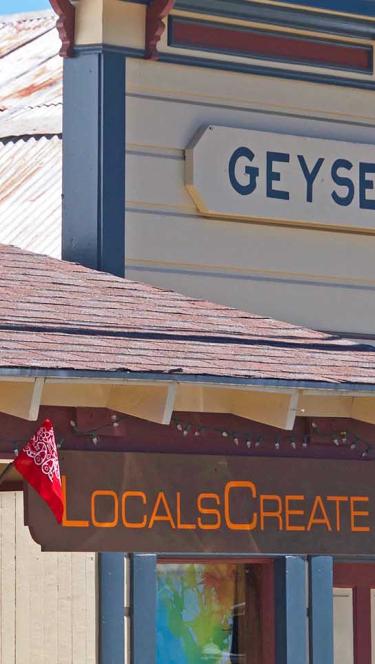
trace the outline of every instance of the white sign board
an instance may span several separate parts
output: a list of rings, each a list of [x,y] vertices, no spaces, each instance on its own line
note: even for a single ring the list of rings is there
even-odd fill
[[[201,131],[186,151],[186,185],[199,210],[205,215],[220,217],[297,223],[353,229],[366,229],[375,231],[375,145],[362,144],[216,126],[210,126]]]

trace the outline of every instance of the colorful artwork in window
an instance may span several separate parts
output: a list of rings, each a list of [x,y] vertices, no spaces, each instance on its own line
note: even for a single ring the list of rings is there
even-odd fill
[[[244,567],[234,564],[214,563],[210,564],[159,565],[158,570],[157,653],[157,664],[235,664],[246,661],[241,654],[240,631],[241,616],[245,612]]]

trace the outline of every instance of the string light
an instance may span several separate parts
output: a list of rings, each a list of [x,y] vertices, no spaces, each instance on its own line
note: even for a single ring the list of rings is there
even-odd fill
[[[319,435],[320,440],[313,443],[311,440],[311,434],[304,434],[300,444],[295,436],[279,435],[274,440],[273,445],[274,449],[278,451],[283,447],[284,442],[295,452],[298,448],[306,450],[312,446],[326,446],[330,442],[337,448],[353,451],[358,450],[360,458],[369,458],[373,449],[375,452],[375,440],[373,445],[365,440],[360,439],[357,434],[352,433],[348,431],[340,431],[336,433],[320,433],[316,422],[312,422],[311,425],[315,435]],[[238,448],[243,448],[248,450],[256,448],[258,450],[265,442],[260,435],[256,436],[255,440],[250,432],[245,433],[236,431],[231,431],[225,428],[211,427],[195,427],[192,423],[187,424],[173,417],[171,423],[176,427],[177,431],[182,432],[185,437],[190,433],[195,437],[201,436],[203,432],[210,432],[215,433],[226,439],[233,441],[234,446]]]
[[[118,428],[120,426],[120,422],[117,415],[115,414],[111,415],[112,425],[114,428]]]
[[[256,441],[255,446],[257,448],[259,448],[261,446],[262,442],[262,438],[259,436]]]
[[[311,426],[315,435],[319,434],[319,441],[312,441],[309,433],[304,434],[300,442],[296,437],[286,433],[277,435],[273,442],[274,449],[279,451],[288,447],[294,451],[302,448],[306,450],[311,447],[326,447],[330,443],[337,448],[357,453],[360,459],[374,458],[375,452],[375,442],[370,442],[361,438],[355,433],[347,430],[334,433],[330,432],[326,433],[319,432],[317,423],[312,421]],[[245,432],[233,431],[223,428],[196,425],[191,422],[182,421],[174,416],[171,421],[171,425],[186,439],[191,435],[196,438],[202,437],[206,434],[214,433],[233,442],[234,446],[240,450],[259,450],[263,445],[267,450],[270,441],[265,441],[261,435],[249,431]],[[109,421],[105,422],[99,426],[88,430],[80,430],[76,421],[72,419],[69,423],[74,436],[91,439],[92,445],[97,446],[100,441],[100,434],[113,427],[118,428],[122,421],[128,417],[112,414]],[[13,451],[16,457],[26,441],[22,440],[0,439],[0,445],[2,443],[14,446]],[[57,449],[63,449],[65,439],[56,435]]]

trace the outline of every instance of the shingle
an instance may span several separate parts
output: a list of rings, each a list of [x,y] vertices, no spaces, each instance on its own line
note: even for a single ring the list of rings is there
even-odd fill
[[[0,368],[14,367],[114,372],[119,371],[221,377],[234,377],[297,381],[317,381],[335,384],[349,383],[375,384],[375,349],[294,325],[251,314],[117,277],[5,245],[0,245]]]

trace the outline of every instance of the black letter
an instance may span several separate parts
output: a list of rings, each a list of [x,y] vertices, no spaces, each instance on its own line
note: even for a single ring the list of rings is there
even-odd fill
[[[229,176],[232,187],[241,195],[249,195],[256,189],[257,183],[257,178],[259,174],[259,169],[256,167],[251,167],[247,164],[244,170],[247,175],[249,175],[249,183],[246,185],[242,185],[237,179],[235,171],[238,160],[243,157],[247,158],[251,163],[254,158],[254,153],[246,147],[241,147],[236,149],[229,162]]]
[[[338,170],[342,168],[349,170],[352,170],[353,165],[350,161],[343,159],[338,159],[332,164],[331,174],[333,181],[340,186],[346,186],[348,190],[347,196],[341,197],[334,191],[331,195],[333,199],[338,205],[343,206],[348,206],[352,203],[354,196],[354,186],[352,180],[348,178],[338,175]]]
[[[306,163],[305,159],[303,155],[298,155],[298,159],[302,169],[307,184],[307,188],[306,201],[312,203],[313,199],[313,185],[316,178],[324,162],[324,158],[320,157],[310,173]]]
[[[286,153],[274,152],[267,152],[267,197],[271,198],[275,198],[285,200],[289,200],[289,192],[276,190],[273,189],[272,182],[276,181],[280,181],[281,178],[280,173],[273,171],[273,162],[275,161],[287,163],[290,161],[290,155]]]
[[[375,199],[366,199],[366,190],[374,190],[374,181],[366,179],[366,174],[375,174],[375,164],[371,163],[360,162],[359,167],[359,177],[360,199],[360,209],[375,209]]]

